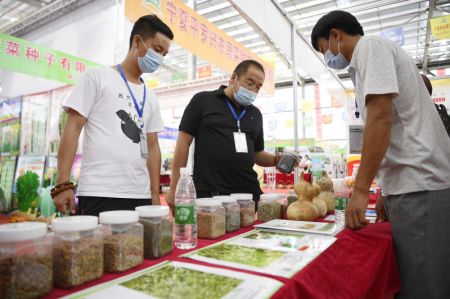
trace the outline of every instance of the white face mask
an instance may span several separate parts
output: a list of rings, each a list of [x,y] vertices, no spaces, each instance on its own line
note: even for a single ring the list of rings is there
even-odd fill
[[[330,68],[337,69],[345,69],[350,63],[340,52],[340,42],[338,42],[338,54],[336,55],[333,54],[330,49],[331,41],[331,36],[330,34],[329,43],[329,47],[325,54],[325,60],[327,64]]]

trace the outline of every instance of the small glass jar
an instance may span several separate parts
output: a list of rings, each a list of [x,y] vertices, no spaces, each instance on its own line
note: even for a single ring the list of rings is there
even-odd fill
[[[104,269],[103,261],[103,244],[102,233],[98,223],[98,217],[92,216],[74,216],[58,218],[52,221],[52,229],[54,232],[53,261],[54,282],[56,286],[63,288],[69,288],[78,286],[101,277]]]
[[[209,239],[214,239],[223,236],[225,233],[225,209],[222,205],[221,201],[210,199],[212,198],[206,198],[202,199],[196,199],[197,219],[197,230],[198,238]]]
[[[156,259],[171,253],[173,249],[173,224],[169,214],[171,213],[168,206],[140,206],[135,209],[139,214],[139,222],[144,226],[144,257],[148,259]]]
[[[135,211],[110,211],[108,212],[103,212],[99,214],[99,220],[102,225],[104,246],[104,267],[105,271],[114,273],[117,272],[122,272],[142,264],[144,254],[143,225],[139,223],[139,214]]]
[[[30,222],[18,223],[0,225],[0,298],[36,298],[48,294],[52,290],[53,284],[52,253],[52,245],[51,238],[47,236],[47,227],[46,223]]]
[[[258,204],[258,208],[257,217],[258,221],[265,222],[281,218],[282,206],[281,202],[284,197],[282,194],[270,193],[272,194],[261,194],[260,200]]]
[[[253,200],[253,194],[245,193],[234,193],[236,194],[231,194],[232,197],[236,198],[240,206],[240,221],[241,227],[247,227],[253,225],[253,224],[255,220],[255,203]]]
[[[226,232],[232,232],[238,230],[240,227],[240,205],[238,204],[236,199],[230,196],[216,196],[212,198],[221,201],[222,205],[225,209],[225,226]]]

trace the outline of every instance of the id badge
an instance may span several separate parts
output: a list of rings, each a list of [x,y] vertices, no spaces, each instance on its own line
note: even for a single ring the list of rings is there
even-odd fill
[[[234,139],[236,151],[238,153],[248,153],[248,148],[246,138],[246,134],[244,133],[238,132],[234,132]]]
[[[147,158],[148,156],[148,151],[146,135],[145,134],[141,132],[140,135],[140,141],[141,157],[143,158]]]

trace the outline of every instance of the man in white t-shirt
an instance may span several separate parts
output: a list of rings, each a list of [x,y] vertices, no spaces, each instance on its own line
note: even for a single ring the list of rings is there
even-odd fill
[[[157,133],[164,129],[158,102],[154,93],[148,90],[140,77],[144,73],[151,73],[157,70],[163,61],[163,57],[168,53],[173,34],[169,27],[153,14],[142,17],[135,23],[131,33],[129,51],[124,61],[116,66],[106,66],[89,69],[79,80],[64,106],[68,114],[68,120],[62,136],[58,154],[58,171],[57,184],[52,193],[53,199],[58,210],[65,211],[68,206],[72,215],[75,211],[73,186],[69,182],[71,168],[76,152],[80,133],[83,127],[85,134],[81,172],[77,189],[78,205],[78,214],[97,215],[102,211],[117,210],[131,210],[140,205],[160,204],[159,191],[161,156]]]
[[[432,102],[416,66],[404,50],[394,42],[378,36],[365,37],[362,27],[354,16],[344,11],[333,11],[322,17],[314,27],[311,37],[313,47],[322,53],[328,66],[335,69],[344,69],[348,66],[351,78],[355,86],[357,107],[365,124],[361,163],[358,172],[351,200],[346,211],[346,225],[353,229],[365,227],[368,223],[365,214],[368,202],[369,189],[375,177],[382,190],[386,212],[391,225],[401,281],[400,298],[450,298],[450,279],[447,272],[450,267],[450,224],[448,217],[450,210],[450,142],[442,122]]]

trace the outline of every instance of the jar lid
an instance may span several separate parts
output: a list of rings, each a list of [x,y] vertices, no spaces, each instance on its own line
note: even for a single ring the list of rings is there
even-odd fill
[[[283,199],[285,198],[285,195],[280,193],[266,193],[268,194],[263,194],[260,196],[260,200],[266,200],[271,201]]]
[[[196,200],[196,204],[197,206],[206,207],[220,207],[222,204],[223,203],[219,200],[215,200],[211,198],[202,198]]]
[[[139,218],[139,214],[137,211],[123,210],[119,210],[117,211],[113,211],[103,212],[99,214],[99,220],[101,224],[125,224],[138,222]]]
[[[237,202],[237,198],[230,196],[216,196],[214,197],[213,198],[213,199],[217,199],[218,200],[222,202],[220,203],[235,203]]]
[[[4,224],[0,225],[0,243],[7,242],[13,242],[29,240],[40,238],[46,235],[47,231],[47,226],[45,223],[37,222],[24,222],[20,223],[14,223]]]
[[[84,216],[74,216],[58,218],[54,219],[51,224],[53,231],[58,233],[61,232],[74,232],[95,229],[98,225],[98,217],[94,216],[88,216],[82,215]]]
[[[226,199],[232,197],[228,195],[219,195],[217,196],[213,196],[212,199],[217,200],[221,200]]]
[[[238,200],[253,200],[253,194],[249,193],[234,193],[229,196],[231,196],[237,199]]]
[[[135,208],[135,209],[139,214],[140,217],[164,217],[169,215],[170,211],[169,207],[167,206],[156,205],[154,206],[150,205],[148,206],[140,206]]]

